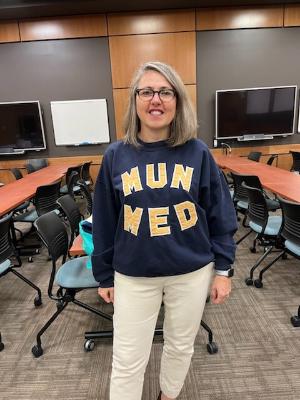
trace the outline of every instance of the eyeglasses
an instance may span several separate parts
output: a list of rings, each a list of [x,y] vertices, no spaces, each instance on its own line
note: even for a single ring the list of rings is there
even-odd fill
[[[175,96],[176,98],[176,94],[174,90],[170,88],[167,88],[161,89],[157,91],[154,90],[149,88],[144,88],[146,89],[136,89],[136,92],[141,100],[144,101],[151,101],[156,93],[157,93],[161,101],[166,102],[173,100]]]

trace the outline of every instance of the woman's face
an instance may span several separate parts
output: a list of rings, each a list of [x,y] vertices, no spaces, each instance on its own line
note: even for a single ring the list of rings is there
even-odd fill
[[[176,108],[176,95],[171,100],[165,101],[160,99],[158,93],[155,93],[152,99],[148,100],[141,99],[137,94],[136,97],[136,102],[137,112],[141,125],[141,133],[146,132],[154,133],[156,132],[165,133],[167,139],[169,135],[169,127],[175,116]],[[154,71],[146,71],[141,78],[139,82],[138,89],[151,89],[155,91],[158,91],[162,89],[172,89],[172,87],[168,81],[159,73]]]

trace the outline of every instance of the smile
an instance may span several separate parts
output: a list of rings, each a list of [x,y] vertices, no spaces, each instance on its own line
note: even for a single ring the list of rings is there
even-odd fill
[[[163,111],[159,110],[151,110],[148,112],[152,115],[162,115],[163,113]]]

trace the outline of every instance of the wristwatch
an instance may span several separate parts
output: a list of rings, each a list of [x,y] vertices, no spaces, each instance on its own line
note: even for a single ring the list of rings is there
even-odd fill
[[[232,266],[227,270],[215,270],[215,274],[220,276],[224,276],[230,278],[234,275],[234,269]]]

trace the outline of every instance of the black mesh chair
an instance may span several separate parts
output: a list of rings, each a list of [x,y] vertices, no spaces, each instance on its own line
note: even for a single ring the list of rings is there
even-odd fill
[[[78,206],[74,199],[68,194],[61,197],[57,200],[57,203],[67,219],[70,227],[70,239],[69,243],[70,247],[71,247],[75,238],[75,237],[79,235],[79,224],[80,222],[83,218],[81,214]]]
[[[231,174],[233,181],[233,193],[232,197],[235,209],[237,213],[241,213],[244,217],[242,223],[243,227],[248,227],[246,224],[248,208],[248,197],[247,190],[242,186],[243,180],[242,176],[239,174],[232,172]]]
[[[280,248],[281,243],[279,234],[282,223],[282,216],[278,215],[270,216],[266,200],[261,190],[248,186],[243,183],[243,187],[247,190],[249,202],[248,212],[249,226],[252,231],[256,233],[256,239],[260,245],[264,247],[264,253],[256,262],[252,267],[250,271],[250,276],[245,279],[245,282],[247,286],[253,285],[253,276],[254,272],[262,262],[270,253],[274,247]],[[254,281],[255,287],[260,288],[262,287],[262,282],[258,279]]]
[[[66,184],[60,188],[60,192],[62,195],[67,194],[71,195],[73,198],[75,194],[80,194],[80,189],[77,183],[80,178],[81,167],[71,167],[67,169],[66,178]]]
[[[280,206],[279,202],[275,199],[271,199],[264,190],[261,184],[259,177],[255,175],[246,175],[240,174],[240,175],[247,186],[253,187],[259,189],[263,194],[266,200],[268,210],[271,211],[275,211],[280,208]]]
[[[295,172],[296,172],[300,173],[300,152],[292,151],[290,151],[290,153],[292,156],[292,166],[290,170],[290,171]]]
[[[31,159],[27,162],[26,167],[28,173],[31,173],[48,166],[48,160],[44,158],[39,158],[41,159]]]
[[[253,151],[249,153],[247,157],[250,160],[254,161],[259,162],[259,161],[261,157],[262,153],[258,151]]]
[[[4,348],[4,344],[2,341],[1,331],[0,334],[0,353]]]
[[[14,215],[13,218],[13,222],[26,223],[30,223],[31,225],[30,234],[34,229],[34,221],[41,215],[53,210],[57,210],[57,204],[56,202],[60,195],[60,186],[61,182],[60,180],[52,184],[40,186],[37,189],[33,201],[35,207],[23,213]],[[21,238],[21,241],[17,242],[15,234],[13,228],[13,238],[19,252],[25,255],[25,254],[29,256],[28,261],[33,262],[32,255],[38,252],[38,248],[40,247],[40,243],[34,243],[29,245],[24,243],[24,234]]]
[[[90,160],[89,162],[85,162],[82,166],[81,171],[81,179],[84,180],[86,185],[89,186],[93,184],[93,181],[90,174],[90,166],[92,163]]]
[[[19,273],[16,269],[21,267],[22,263],[20,258],[14,247],[9,234],[12,217],[12,213],[7,215],[0,219],[0,278],[11,272],[38,292],[34,300],[34,305],[39,307],[42,303],[41,296],[41,290],[34,284],[29,280]],[[16,259],[17,263],[12,263],[11,258]]]
[[[268,165],[272,165],[275,160],[276,160],[276,164],[278,160],[278,154],[272,154],[269,158],[266,163]]]
[[[279,199],[283,214],[283,222],[281,230],[280,235],[283,241],[283,250],[268,264],[260,271],[259,279],[262,287],[262,281],[264,273],[268,270],[281,258],[285,259],[287,254],[289,254],[296,258],[300,260],[300,203],[296,203],[280,198]],[[298,310],[298,314],[291,317],[291,322],[294,327],[300,327],[300,304]]]
[[[30,204],[30,202],[28,201],[26,201],[14,209],[14,213],[17,213],[22,212],[28,208]],[[22,179],[23,177],[22,173],[21,173],[20,169],[16,168],[11,168],[10,171],[16,180]]]
[[[10,171],[13,175],[16,180],[18,180],[22,178],[23,178],[23,176],[19,168],[11,168]]]
[[[90,191],[84,180],[79,180],[78,183],[78,185],[80,189],[81,194],[82,194],[86,201],[86,211],[84,214],[85,217],[90,215],[92,214],[93,204],[93,195]]]
[[[51,212],[41,216],[36,220],[35,225],[37,231],[41,239],[48,249],[52,262],[52,267],[48,287],[48,294],[51,300],[55,301],[57,310],[52,316],[44,325],[37,334],[37,344],[32,348],[32,352],[35,357],[39,357],[43,354],[43,350],[41,342],[41,337],[63,310],[67,307],[70,302],[97,315],[107,320],[112,321],[112,316],[76,299],[77,293],[85,289],[96,289],[100,285],[95,280],[91,269],[87,269],[86,265],[88,257],[82,257],[76,258],[66,261],[69,248],[68,234],[64,224],[56,213]],[[102,337],[112,337],[112,330],[101,332]],[[58,286],[58,290],[54,289],[54,280]],[[61,267],[57,266],[60,259],[62,260]],[[56,294],[52,293],[55,290]]]

